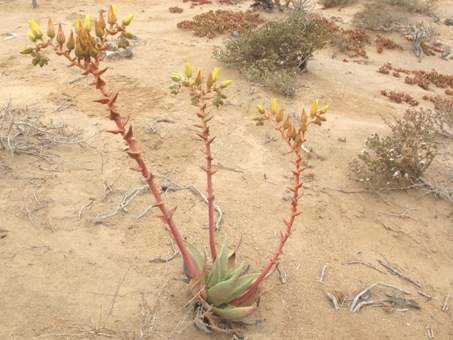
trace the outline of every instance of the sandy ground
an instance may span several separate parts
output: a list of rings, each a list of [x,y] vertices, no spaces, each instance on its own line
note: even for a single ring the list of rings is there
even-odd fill
[[[76,69],[67,69],[63,60],[52,55],[49,67],[33,68],[29,59],[17,52],[29,43],[25,34],[31,16],[44,28],[49,15],[69,28],[77,15],[96,14],[100,8],[107,9],[108,1],[38,0],[40,7],[31,10],[30,1],[1,0],[0,108],[6,107],[9,100],[21,120],[25,111],[48,128],[55,127],[78,134],[84,143],[58,144],[39,155],[11,154],[7,148],[0,151],[0,339],[144,338],[193,339],[210,338],[193,326],[190,297],[185,283],[174,279],[183,277],[180,256],[167,263],[149,262],[154,257],[169,257],[173,252],[169,237],[152,209],[138,218],[153,201],[143,189],[124,210],[96,225],[95,220],[116,210],[124,197],[143,185],[136,173],[125,170],[132,165],[119,138],[104,132],[113,126],[100,106],[91,102],[99,96]],[[390,60],[394,66],[451,74],[452,62],[429,56],[419,63],[406,40],[392,34],[406,49],[377,54],[373,45],[366,46],[370,58],[358,64],[331,46],[317,53],[308,65],[310,71],[302,77],[304,86],[293,99],[277,97],[287,111],[308,108],[314,97],[331,106],[325,126],[311,130],[307,145],[322,157],[308,161],[316,177],[304,183],[303,211],[279,265],[288,278],[284,284],[276,273],[263,284],[260,307],[252,320],[260,320],[259,325],[242,328],[248,339],[428,339],[427,327],[433,330],[435,339],[453,339],[452,301],[447,311],[441,311],[447,294],[453,295],[453,205],[422,190],[372,194],[348,177],[348,162],[364,148],[364,139],[374,132],[390,132],[380,117],[401,117],[409,105],[393,103],[379,94],[382,89],[407,91],[427,107],[431,106],[421,98],[425,91],[376,70]],[[277,233],[288,210],[289,167],[285,148],[270,127],[257,128],[251,120],[257,103],[268,103],[274,94],[241,78],[240,74],[211,59],[213,45],[221,45],[221,37],[210,40],[176,29],[176,23],[219,5],[191,8],[181,1],[140,0],[119,2],[119,16],[134,13],[133,32],[140,38],[133,43],[133,59],[107,60],[106,82],[120,92],[119,107],[123,113],[130,113],[141,150],[161,182],[206,189],[199,167],[202,162],[201,147],[192,125],[197,119],[186,94],[168,95],[169,73],[183,71],[185,62],[208,70],[219,65],[221,79],[232,79],[227,104],[216,113],[211,128],[217,139],[213,146],[218,173],[214,179],[216,201],[224,215],[218,241],[228,234],[231,245],[243,237],[240,255],[256,272],[265,265],[278,241]],[[201,248],[208,249],[204,201],[187,189],[166,194],[169,204],[178,205],[176,217],[184,236]],[[378,281],[409,291],[410,295],[395,293],[417,301],[421,309],[364,307],[359,313],[351,313],[347,307],[360,291]],[[451,141],[443,140],[436,160],[426,176],[435,179],[440,169],[452,166]],[[349,20],[362,2],[346,9],[317,11]],[[453,28],[433,23],[443,43],[452,46]],[[346,296],[345,306],[336,312],[324,292]],[[438,1],[441,21],[453,15],[452,1]],[[385,261],[417,284],[391,274],[377,261]],[[395,290],[374,288],[370,299],[382,299]],[[171,14],[167,7],[177,5],[185,8],[182,14]],[[229,8],[246,9],[251,1]],[[429,94],[442,94],[442,90],[432,88]],[[16,39],[7,39],[6,33],[18,34]],[[282,16],[277,12],[264,18]],[[164,117],[174,123],[158,121]],[[416,292],[427,293],[431,300]]]

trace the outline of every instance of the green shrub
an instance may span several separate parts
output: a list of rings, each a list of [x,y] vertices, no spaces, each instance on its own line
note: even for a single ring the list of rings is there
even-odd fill
[[[356,3],[358,1],[356,0],[320,0],[319,3],[325,8],[329,8],[341,6],[345,6]]]
[[[393,8],[392,6],[379,2],[374,2],[364,5],[365,8],[354,15],[353,20],[354,25],[361,28],[375,30],[397,30],[402,25],[408,25],[408,19],[406,13],[399,8]]]
[[[352,163],[352,169],[358,179],[363,182],[368,186],[374,188],[396,188],[418,183],[436,155],[436,149],[435,138],[436,134],[435,123],[432,112],[429,110],[417,109],[419,110],[407,110],[402,119],[393,123],[385,122],[391,128],[392,132],[389,136],[382,138],[376,132],[365,140],[366,147]]]
[[[354,15],[353,21],[356,26],[367,29],[376,30],[400,30],[402,26],[408,25],[410,19],[407,13],[421,13],[427,15],[433,15],[433,6],[429,1],[409,0],[376,0],[372,2],[364,5],[365,8]]]
[[[398,7],[402,10],[411,13],[419,13],[427,15],[432,15],[434,10],[433,1],[408,0],[374,0],[380,3]]]
[[[293,11],[286,17],[280,20],[265,23],[262,27],[243,34],[238,38],[230,37],[224,41],[224,47],[215,46],[214,57],[231,67],[240,70],[248,79],[259,82],[270,88],[274,91],[289,96],[293,95],[297,88],[297,75],[306,70],[308,61],[313,55],[314,51],[325,46],[329,35],[325,27],[316,16],[309,15],[301,11]]]

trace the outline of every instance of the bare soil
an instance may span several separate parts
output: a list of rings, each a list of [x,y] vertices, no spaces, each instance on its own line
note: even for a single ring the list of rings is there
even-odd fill
[[[152,209],[141,215],[154,201],[144,189],[126,207],[100,223],[94,222],[118,209],[125,197],[144,185],[137,174],[127,170],[132,164],[120,139],[104,131],[112,126],[101,106],[93,102],[99,95],[79,70],[66,68],[65,61],[53,55],[47,68],[33,68],[29,58],[17,52],[29,44],[26,36],[28,20],[33,17],[44,29],[49,15],[69,29],[77,15],[96,15],[101,8],[107,9],[108,1],[38,0],[39,7],[33,10],[29,1],[2,0],[1,7],[0,107],[5,109],[10,101],[16,122],[26,119],[65,137],[72,132],[78,142],[69,144],[70,137],[48,149],[32,144],[48,140],[43,133],[28,143],[29,153],[11,154],[5,138],[0,155],[0,339],[146,338],[201,339],[210,337],[194,327],[191,298],[183,278],[181,256],[165,263],[149,262],[157,257],[169,258],[173,253],[169,236]],[[266,280],[262,288],[260,308],[250,321],[258,320],[259,324],[242,328],[247,339],[428,339],[427,329],[432,329],[436,339],[453,339],[453,300],[447,302],[448,311],[441,310],[448,294],[453,295],[453,205],[423,189],[374,193],[350,178],[349,163],[364,147],[364,139],[373,132],[390,133],[380,115],[388,119],[400,117],[410,105],[393,103],[379,93],[382,89],[405,91],[420,101],[420,107],[433,107],[421,98],[427,91],[376,71],[387,61],[398,67],[451,74],[452,62],[431,55],[419,63],[407,41],[397,33],[388,34],[405,48],[377,54],[374,44],[367,45],[368,59],[352,59],[333,46],[317,52],[302,80],[303,88],[291,99],[276,96],[282,107],[299,112],[317,98],[330,105],[327,124],[310,132],[307,145],[317,156],[308,161],[314,176],[305,180],[300,217],[278,267],[287,276],[284,284],[277,272]],[[228,236],[231,245],[243,238],[240,255],[256,272],[265,266],[278,242],[278,233],[289,208],[287,185],[291,177],[287,151],[271,127],[254,127],[255,103],[268,104],[275,95],[211,58],[213,46],[223,43],[221,37],[209,40],[175,28],[178,22],[210,9],[226,8],[218,4],[191,7],[182,1],[140,0],[119,2],[119,16],[135,13],[132,29],[139,39],[133,42],[132,58],[107,59],[106,82],[119,93],[119,108],[125,115],[130,114],[141,151],[162,184],[205,190],[204,176],[199,167],[203,161],[200,144],[193,125],[197,119],[187,93],[174,97],[168,93],[169,73],[183,71],[185,62],[207,70],[220,66],[220,79],[233,79],[226,105],[214,114],[211,131],[217,138],[212,147],[218,172],[214,178],[216,202],[224,213],[218,240]],[[202,199],[188,189],[167,192],[168,205],[178,205],[175,217],[185,238],[207,250],[206,207]],[[385,307],[365,306],[356,314],[348,309],[357,293],[379,281],[409,292],[380,287],[372,288],[369,300],[388,298],[386,294],[413,299],[421,309],[398,305]],[[434,182],[444,169],[452,168],[452,141],[445,139],[439,145],[439,154],[426,176]],[[453,30],[441,23],[453,14],[452,1],[437,1],[441,21],[430,24],[441,34],[436,40],[452,46]],[[326,16],[340,16],[349,23],[352,15],[364,5],[362,1],[346,9],[314,10]],[[337,312],[324,293],[345,296],[344,306]],[[414,282],[392,274],[377,261],[384,261]],[[185,12],[172,15],[168,7],[181,6]],[[227,9],[248,9],[251,0]],[[261,14],[267,19],[283,16],[278,12]],[[432,87],[428,94],[443,94],[443,90]],[[376,32],[369,32],[372,42]],[[8,33],[18,35],[8,40]]]

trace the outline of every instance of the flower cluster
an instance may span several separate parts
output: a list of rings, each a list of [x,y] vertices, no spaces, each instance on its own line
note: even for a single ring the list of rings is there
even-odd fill
[[[74,65],[87,65],[92,64],[97,66],[102,58],[102,52],[105,48],[104,46],[109,36],[119,35],[117,43],[119,48],[125,48],[129,46],[129,39],[133,39],[134,35],[127,31],[127,27],[131,22],[134,16],[130,15],[126,16],[120,23],[117,18],[117,5],[110,5],[106,22],[103,12],[101,11],[98,18],[93,22],[89,15],[85,16],[83,23],[79,15],[77,17],[74,30],[71,30],[67,39],[60,23],[56,31],[51,18],[49,18],[47,26],[47,40],[34,19],[29,20],[30,32],[26,33],[31,42],[35,43],[35,47],[26,47],[19,52],[23,54],[28,54],[32,56],[32,64],[42,67],[47,64],[49,59],[42,52],[45,48],[52,47],[58,55],[63,55]]]

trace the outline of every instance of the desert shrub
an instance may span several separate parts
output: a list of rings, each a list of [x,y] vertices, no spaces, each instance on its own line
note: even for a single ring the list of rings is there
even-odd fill
[[[356,26],[367,29],[376,30],[382,30],[387,31],[392,30],[399,31],[404,26],[408,25],[409,21],[408,13],[420,13],[428,15],[432,15],[434,10],[430,1],[408,0],[374,0],[373,2],[364,4],[364,9],[356,13],[353,18],[353,21]]]
[[[438,132],[446,137],[453,138],[453,106],[444,104],[441,104],[439,108],[436,111],[434,116],[435,122],[436,127]]]
[[[243,34],[238,38],[230,37],[225,40],[223,47],[216,46],[214,50],[214,57],[231,67],[240,70],[248,79],[259,82],[269,87],[274,91],[289,96],[293,95],[297,86],[297,75],[301,72],[306,70],[308,61],[313,55],[314,51],[325,46],[329,35],[325,27],[316,18],[301,11],[293,11],[286,17],[280,20],[265,23],[262,27]]]
[[[325,8],[329,8],[341,6],[345,6],[356,3],[358,1],[356,0],[322,0],[318,2]]]
[[[364,5],[364,9],[356,13],[353,18],[353,22],[355,26],[362,28],[374,30],[383,30],[387,31],[392,30],[397,30],[402,25],[408,25],[408,19],[406,13],[402,9],[393,7],[382,2],[372,2]]]
[[[435,135],[436,135],[434,118],[430,110],[419,109],[417,110],[407,110],[401,120],[397,120],[393,123],[385,122],[391,128],[392,132],[388,137],[380,137],[376,132],[365,140],[366,147],[352,163],[352,168],[357,178],[371,188],[395,188],[407,186],[418,182],[435,157],[436,153]]]
[[[178,23],[177,27],[182,29],[191,30],[196,36],[212,38],[219,34],[232,33],[233,31],[246,32],[264,22],[264,20],[260,18],[258,13],[254,13],[251,11],[241,12],[234,12],[230,10],[220,10],[212,11],[211,11],[197,15],[191,20],[185,20]]]
[[[433,1],[408,0],[378,0],[374,1],[389,5],[397,7],[404,11],[411,13],[419,13],[427,15],[433,14],[434,8]]]

